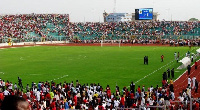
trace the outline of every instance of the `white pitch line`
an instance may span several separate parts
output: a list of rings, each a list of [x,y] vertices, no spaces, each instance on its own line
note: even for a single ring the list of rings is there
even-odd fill
[[[23,57],[20,57],[20,60],[24,60]]]
[[[147,75],[146,76],[146,77],[144,77],[135,82],[135,84],[139,82],[149,76],[156,72],[156,71],[160,70],[164,67],[171,63],[170,61],[169,63],[161,67],[156,70],[155,70]],[[173,62],[173,61],[172,60],[172,62]]]
[[[0,74],[4,74],[4,72],[0,72]]]
[[[32,75],[42,75],[40,74],[29,74]]]
[[[55,80],[61,79],[68,76],[69,75],[67,75],[63,75],[65,76],[62,76],[59,78],[52,79]],[[51,79],[51,81],[52,81],[52,80]]]

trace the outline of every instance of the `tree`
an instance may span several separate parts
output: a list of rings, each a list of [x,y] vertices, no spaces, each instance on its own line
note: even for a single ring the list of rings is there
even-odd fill
[[[187,21],[200,21],[196,18],[191,18]]]

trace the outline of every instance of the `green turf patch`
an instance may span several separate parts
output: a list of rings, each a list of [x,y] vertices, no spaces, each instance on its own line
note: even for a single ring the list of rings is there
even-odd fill
[[[109,84],[112,90],[114,90],[117,83],[121,90],[123,86],[129,86],[131,81],[136,82],[136,86],[139,85],[144,85],[148,87],[152,85],[154,86],[158,85],[161,86],[162,74],[165,71],[169,68],[172,69],[174,66],[175,70],[175,78],[182,74],[184,70],[176,70],[180,63],[176,63],[174,56],[174,52],[179,52],[182,59],[185,55],[185,53],[190,49],[187,47],[128,47],[100,47],[72,46],[74,47],[66,46],[41,46],[37,47],[19,48],[14,48],[2,49],[0,52],[0,74],[2,79],[12,81],[13,83],[17,81],[17,77],[21,76],[24,87],[28,83],[34,82],[38,83],[40,81],[50,81],[52,80],[58,83],[63,81],[69,82],[79,80],[80,84],[87,83],[100,83],[104,87]],[[143,65],[143,59],[146,54],[149,58],[149,65]],[[163,53],[164,57],[164,62],[162,62],[160,57]],[[194,51],[198,48],[193,47]]]

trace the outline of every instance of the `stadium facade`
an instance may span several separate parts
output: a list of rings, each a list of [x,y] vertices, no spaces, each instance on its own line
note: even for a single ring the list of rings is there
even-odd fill
[[[140,20],[136,20],[135,17],[135,13],[110,13],[104,12],[103,14],[104,22],[120,22],[135,21],[142,21]],[[158,15],[159,15],[158,12],[153,12],[153,19],[147,21],[157,21]]]

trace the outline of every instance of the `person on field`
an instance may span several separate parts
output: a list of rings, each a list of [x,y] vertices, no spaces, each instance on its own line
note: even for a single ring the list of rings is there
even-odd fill
[[[195,69],[197,69],[198,65],[197,61],[195,61]]]
[[[169,87],[171,92],[174,92],[173,80],[171,78],[170,81],[170,86]]]
[[[192,89],[196,88],[195,87],[195,84],[196,78],[195,75],[192,79]]]
[[[177,58],[177,53],[175,51],[174,55],[175,61]]]
[[[18,77],[18,84],[20,88],[23,88],[22,81],[20,77]]]
[[[133,80],[130,85],[130,91],[134,93],[135,93],[135,83],[134,85]]]
[[[146,55],[144,58],[144,64],[146,64]]]
[[[180,56],[180,55],[178,51],[176,59],[177,60],[177,64]]]
[[[189,49],[191,49],[191,42],[188,42]]]
[[[148,66],[148,56],[146,56],[146,63]]]
[[[191,87],[191,79],[189,75],[188,80],[188,86]]]
[[[170,77],[170,69],[167,70],[168,76],[169,79]]]
[[[171,77],[174,78],[174,68],[172,68],[171,73]]]
[[[194,57],[192,53],[191,58],[191,62],[193,62]]]
[[[189,75],[190,75],[191,67],[190,65],[187,66],[188,74]]]
[[[162,63],[164,59],[164,55],[161,55],[161,61]]]
[[[163,74],[163,80],[167,80],[167,73],[165,71]]]
[[[148,66],[148,56],[145,56],[144,59],[144,64],[147,64]]]
[[[188,57],[190,57],[190,51],[188,51],[187,54]]]
[[[197,80],[195,80],[195,93],[199,92],[198,91],[198,87],[199,85]]]
[[[180,55],[180,54],[179,51],[177,56],[179,59]]]

